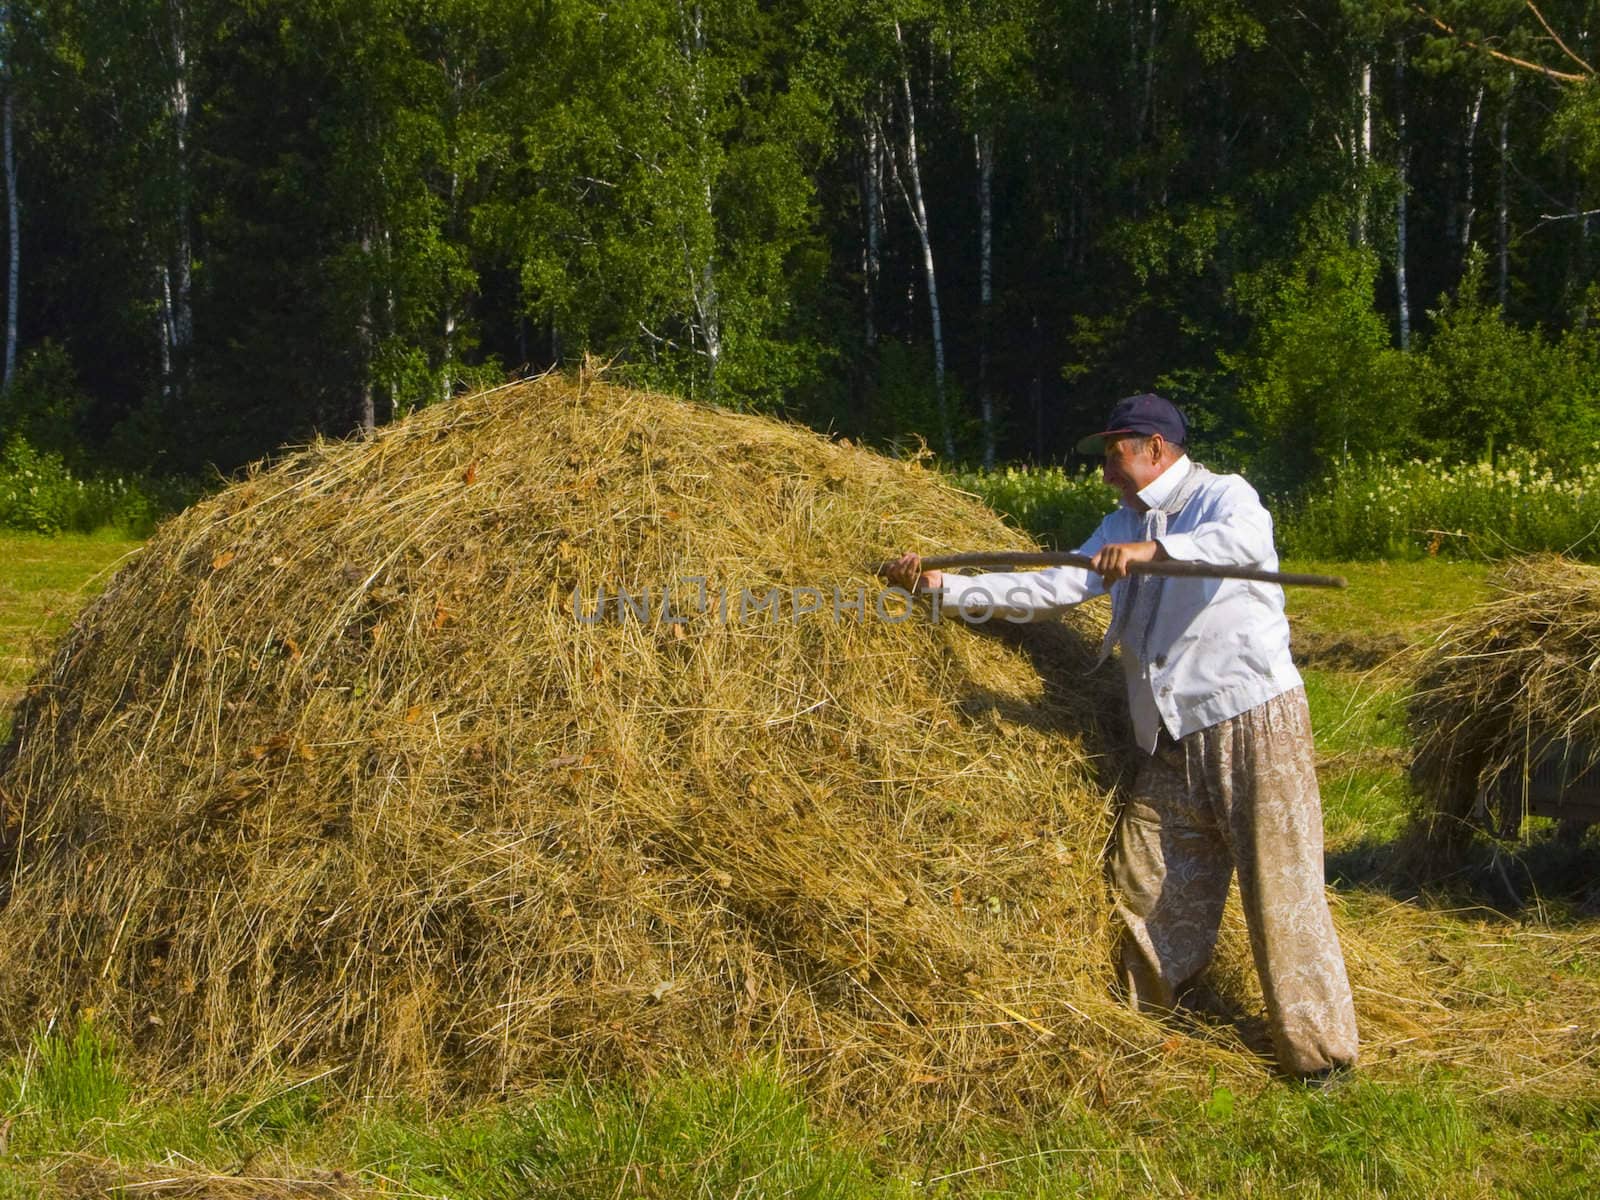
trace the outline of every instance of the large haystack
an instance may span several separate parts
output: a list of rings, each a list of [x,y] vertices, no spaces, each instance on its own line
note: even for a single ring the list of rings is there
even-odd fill
[[[1413,772],[1435,834],[1448,840],[1471,829],[1514,835],[1531,807],[1556,815],[1588,816],[1600,787],[1600,593],[1600,570],[1548,555],[1512,560],[1492,581],[1495,595],[1446,625],[1424,649],[1410,717],[1416,744]]]
[[[1112,1102],[1257,1071],[1231,1024],[1164,1026],[1128,1014],[1107,995],[1109,935],[1100,854],[1112,815],[1089,754],[1115,741],[1118,673],[1091,670],[1103,611],[1021,629],[878,619],[871,566],[892,549],[1022,545],[990,512],[921,469],[776,423],[582,381],[547,379],[427,410],[363,444],[317,446],[245,480],[165,526],[86,611],[30,688],[0,763],[0,1036],[16,1048],[38,1027],[91,1011],[146,1068],[221,1087],[326,1073],[348,1089],[479,1096],[578,1071],[631,1079],[763,1053],[806,1077],[816,1100],[885,1123],[1086,1099]],[[1573,1087],[1566,1041],[1529,1054],[1548,1012],[1483,1006],[1481,988],[1462,988],[1426,933],[1385,898],[1336,902],[1369,1062],[1450,1061],[1515,1082],[1541,1055],[1540,1087]],[[1237,909],[1231,907],[1212,990],[1247,1014],[1260,1010]]]
[[[9,899],[0,918],[0,1026],[12,1038],[88,1007],[139,1051],[198,1080],[224,1084],[266,1069],[337,1070],[352,1086],[492,1090],[574,1070],[637,1073],[773,1050],[829,1097],[859,1105],[968,1104],[992,1110],[1105,1085],[1107,1056],[1146,1052],[1151,1028],[1110,1005],[1100,853],[1110,814],[1087,761],[1084,735],[1114,703],[1114,672],[1089,676],[1101,613],[1018,632],[878,619],[871,565],[893,548],[1021,545],[989,512],[919,469],[785,425],[600,385],[547,379],[424,411],[365,444],[320,445],[250,477],[167,525],[83,615],[21,705],[0,780],[7,802]],[[598,591],[652,592],[650,620],[615,605],[590,625]],[[678,622],[660,618],[661,587],[671,586]],[[777,611],[739,605],[777,588]]]

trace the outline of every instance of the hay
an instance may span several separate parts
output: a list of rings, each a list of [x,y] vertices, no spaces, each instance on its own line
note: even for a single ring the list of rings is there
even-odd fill
[[[1513,836],[1528,811],[1531,779],[1563,759],[1566,773],[1575,780],[1600,758],[1600,570],[1548,555],[1513,560],[1490,581],[1495,595],[1441,628],[1422,649],[1409,717],[1415,744],[1413,774],[1431,833],[1448,842],[1471,830]]]
[[[874,618],[870,566],[895,549],[1026,545],[982,506],[925,471],[797,428],[596,383],[546,378],[425,410],[363,444],[318,445],[245,479],[166,525],[83,614],[30,687],[0,763],[5,901],[0,909],[0,1034],[18,1048],[40,1027],[91,1011],[146,1075],[187,1086],[259,1091],[262,1079],[319,1077],[344,1090],[463,1101],[580,1075],[635,1080],[762,1055],[801,1078],[821,1111],[862,1116],[875,1127],[1050,1108],[1067,1101],[1136,1106],[1169,1089],[1206,1096],[1216,1079],[1263,1078],[1248,1023],[1162,1025],[1128,1013],[1108,995],[1111,939],[1100,856],[1112,817],[1098,747],[1118,744],[1120,679],[1091,669],[1105,613],[1093,604],[1061,622],[993,629]],[[1527,1072],[1552,1089],[1584,1085],[1562,1042],[1502,1060],[1481,1043],[1484,1002],[1436,1000],[1432,966],[1399,921],[1346,920],[1339,920],[1371,1062],[1448,1061]],[[681,623],[617,612],[585,625],[599,586],[639,595],[691,575],[708,578],[708,611],[695,611],[693,584],[674,596]],[[1261,1010],[1236,904],[1231,904],[1211,987],[1246,1017]],[[780,588],[783,612],[737,619],[740,594]],[[832,615],[832,587],[867,590],[867,620]],[[794,616],[790,588],[818,587],[825,612]]]
[[[898,546],[1025,545],[988,512],[919,468],[781,424],[589,383],[545,379],[428,410],[363,444],[319,445],[244,480],[168,524],[80,618],[21,705],[0,778],[13,831],[8,904],[0,915],[0,1026],[14,1036],[85,1007],[139,1052],[197,1082],[228,1086],[268,1069],[338,1069],[350,1087],[478,1094],[579,1071],[636,1076],[768,1051],[811,1078],[818,1095],[854,1106],[1010,1108],[1089,1087],[1107,1059],[1151,1040],[1107,999],[1107,910],[1098,862],[1110,815],[1083,736],[1118,706],[1114,671],[1088,676],[1102,614],[982,637],[961,625],[876,620],[870,566]],[[708,577],[710,608],[678,625],[618,616],[583,625],[600,586],[638,593],[692,575]],[[779,618],[721,619],[717,592],[781,588]],[[867,620],[832,615],[832,586],[867,588]],[[795,618],[787,588],[823,588],[826,611]]]
[[[112,1197],[153,1200],[365,1200],[369,1198],[422,1195],[408,1189],[401,1191],[385,1183],[374,1186],[337,1171],[316,1171],[294,1175],[217,1174],[169,1163],[159,1167],[138,1168],[80,1153],[73,1156],[53,1172],[55,1187],[51,1194],[77,1199]]]

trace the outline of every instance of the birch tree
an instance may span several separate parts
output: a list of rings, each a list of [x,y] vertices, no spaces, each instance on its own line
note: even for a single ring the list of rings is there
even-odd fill
[[[170,267],[163,265],[163,298],[169,312],[167,324],[172,358],[178,363],[172,384],[175,392],[181,390],[194,337],[193,284],[193,255],[191,238],[190,99],[190,53],[184,0],[165,0],[165,52],[167,79],[167,114],[170,125],[171,235]]]
[[[935,401],[938,419],[940,443],[947,457],[955,459],[956,446],[946,387],[946,367],[943,319],[938,290],[937,273],[926,200],[922,183],[922,167],[917,135],[917,105],[912,86],[908,52],[900,21],[896,18],[891,21],[896,46],[903,138],[898,155],[905,162],[903,175],[895,158],[891,158],[896,182],[901,191],[919,240],[933,352]]]
[[[1406,48],[1403,39],[1397,39],[1395,47],[1394,73],[1396,142],[1396,169],[1398,180],[1396,195],[1396,246],[1394,270],[1398,320],[1398,339],[1401,350],[1409,349],[1411,338],[1411,320],[1407,268],[1408,205],[1409,179],[1408,163],[1410,150],[1407,140],[1405,78]]]
[[[953,38],[955,85],[965,123],[970,131],[976,188],[978,281],[977,360],[977,395],[982,435],[982,462],[990,468],[997,462],[1001,419],[992,364],[995,332],[995,238],[994,191],[998,150],[1014,116],[1036,99],[1037,91],[1030,77],[1031,31],[1040,16],[1032,0],[1007,0],[1003,3],[963,6],[957,13]],[[1153,35],[1155,11],[1152,3],[1150,14]],[[1146,98],[1146,119],[1153,102]],[[1146,51],[1153,55],[1153,42]]]
[[[3,90],[3,107],[0,112],[0,150],[6,187],[8,244],[5,340],[3,378],[0,382],[0,391],[10,393],[14,381],[19,327],[21,218],[15,145],[15,122],[13,46],[13,11],[10,3],[0,3],[0,86]]]

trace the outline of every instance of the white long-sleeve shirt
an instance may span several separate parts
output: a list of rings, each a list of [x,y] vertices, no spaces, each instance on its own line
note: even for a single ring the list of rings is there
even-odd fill
[[[1289,635],[1281,586],[1250,581],[1167,577],[1141,654],[1125,629],[1122,659],[1134,733],[1140,746],[1152,753],[1162,726],[1176,739],[1246,711],[1302,683],[1289,652]],[[1270,517],[1253,488],[1239,475],[1216,475],[1205,481],[1177,513],[1168,516],[1166,532],[1156,539],[1170,559],[1278,569]],[[1105,591],[1101,576],[1084,568],[1061,567],[1032,572],[994,572],[967,577],[947,574],[943,576],[943,612],[982,622],[993,616],[1020,623],[1059,612]],[[1146,540],[1144,515],[1124,505],[1108,515],[1076,552],[1090,557],[1106,544]],[[1193,468],[1184,456],[1138,494],[1152,508],[1168,498]],[[1113,618],[1128,603],[1129,579],[1112,586]]]

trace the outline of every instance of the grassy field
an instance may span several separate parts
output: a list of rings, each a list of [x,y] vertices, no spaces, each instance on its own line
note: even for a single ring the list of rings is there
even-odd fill
[[[62,631],[82,604],[101,588],[116,564],[140,544],[109,536],[63,534],[54,536],[0,532],[0,698],[8,708],[21,690],[41,649]]]
[[[658,1079],[629,1088],[576,1079],[495,1107],[426,1112],[407,1099],[344,1096],[334,1079],[261,1079],[236,1095],[176,1095],[126,1069],[90,1020],[41,1033],[0,1066],[0,1198],[103,1195],[212,1197],[363,1196],[527,1197],[940,1196],[1589,1196],[1600,1170],[1600,1096],[1561,1086],[1559,1075],[1526,1088],[1485,1085],[1446,1055],[1402,1075],[1377,1063],[1334,1090],[1313,1090],[1263,1075],[1252,1088],[1212,1086],[1109,1106],[1068,1105],[1021,1128],[974,1122],[885,1136],[819,1121],[779,1062],[740,1063],[713,1077]],[[1474,901],[1472,878],[1432,891],[1411,882],[1398,855],[1407,816],[1404,684],[1393,657],[1423,636],[1430,619],[1461,609],[1484,591],[1485,569],[1469,563],[1293,563],[1290,568],[1347,574],[1346,592],[1295,591],[1290,610],[1317,727],[1332,879],[1344,921],[1413,920],[1451,962],[1453,984],[1489,1002],[1551,1010],[1551,1037],[1570,1036],[1558,1023],[1561,997],[1584,996],[1591,1014],[1600,988],[1600,921],[1578,904],[1538,903],[1505,917]],[[17,692],[39,637],[59,629],[130,545],[92,539],[0,538],[0,631],[6,687]],[[1575,852],[1596,859],[1594,839]]]

